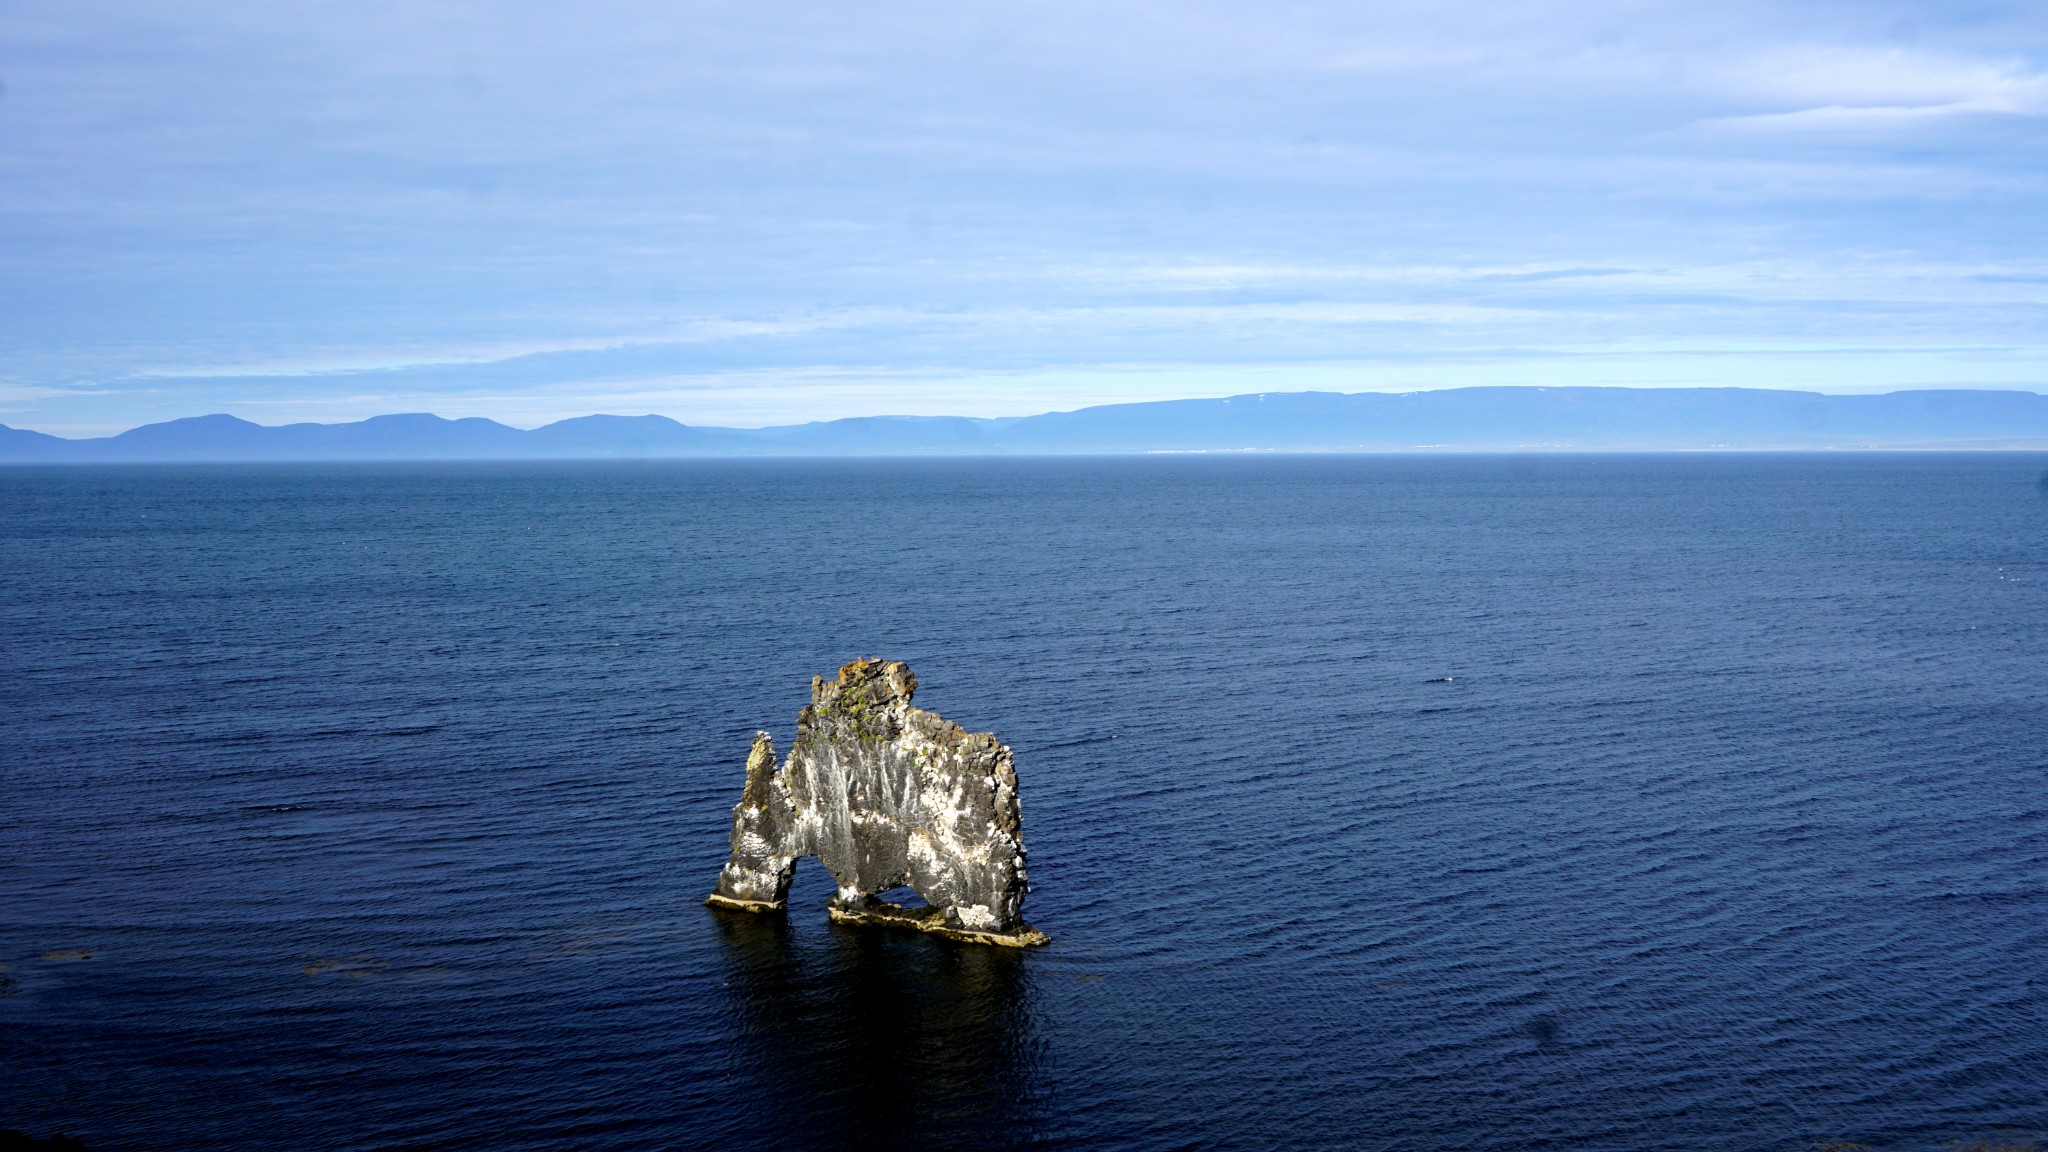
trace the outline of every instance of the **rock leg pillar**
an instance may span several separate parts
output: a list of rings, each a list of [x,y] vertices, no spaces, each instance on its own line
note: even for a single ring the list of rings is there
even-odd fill
[[[772,739],[767,732],[757,732],[747,762],[745,791],[734,811],[730,842],[731,854],[707,903],[751,912],[783,909],[797,856],[792,850],[793,816],[788,796],[776,774],[776,754]]]

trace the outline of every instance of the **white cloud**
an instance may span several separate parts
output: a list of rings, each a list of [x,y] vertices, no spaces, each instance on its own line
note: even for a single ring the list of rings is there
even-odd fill
[[[1879,49],[1824,45],[1781,47],[1739,61],[1708,79],[1712,86],[1727,97],[1747,102],[1793,104],[1789,109],[1714,117],[1705,123],[1724,128],[1770,131],[1819,131],[1896,128],[1964,114],[2048,115],[2048,75],[2013,59],[1990,59],[1901,48]]]

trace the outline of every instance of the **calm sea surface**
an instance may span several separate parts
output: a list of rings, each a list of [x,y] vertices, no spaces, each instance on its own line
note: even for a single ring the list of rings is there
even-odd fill
[[[69,1133],[102,1150],[961,1148],[1805,1149],[1840,1140],[1899,1150],[2048,1138],[2048,456],[1443,457],[0,469],[0,1128]],[[1034,887],[1026,914],[1054,943],[1027,955],[825,923],[826,877],[806,860],[786,921],[705,909],[755,727],[787,746],[811,677],[864,654],[909,661],[924,705],[1016,749]]]

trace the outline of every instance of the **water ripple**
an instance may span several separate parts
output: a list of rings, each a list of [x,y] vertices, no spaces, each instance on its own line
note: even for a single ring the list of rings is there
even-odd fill
[[[9,470],[0,473],[0,966],[0,1127],[82,1135],[94,1149],[580,1149],[931,1147],[1805,1150],[1835,1140],[1897,1150],[2048,1141],[2048,675],[2048,518],[2037,455],[830,462]],[[703,909],[753,729],[787,745],[808,678],[862,653],[911,661],[927,705],[1012,743],[1023,775],[1035,921],[1056,943],[1025,957],[823,924],[827,878],[806,863],[786,922]]]

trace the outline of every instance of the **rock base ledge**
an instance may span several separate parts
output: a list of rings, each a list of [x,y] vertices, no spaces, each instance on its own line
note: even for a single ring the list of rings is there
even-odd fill
[[[835,903],[828,905],[828,914],[832,922],[852,926],[881,926],[911,929],[962,942],[1018,948],[1040,946],[1051,942],[1046,934],[1026,924],[1019,924],[1015,930],[1007,932],[983,931],[954,927],[946,923],[941,910],[927,907],[913,908],[877,900],[856,909]]]
[[[761,901],[736,898],[714,893],[707,897],[705,902],[708,906],[746,912],[768,912],[785,910],[785,901]]]

